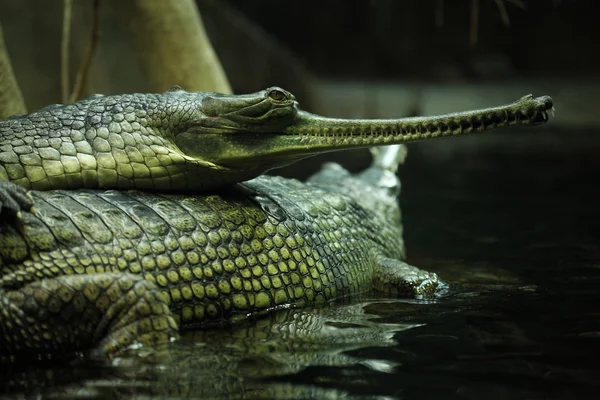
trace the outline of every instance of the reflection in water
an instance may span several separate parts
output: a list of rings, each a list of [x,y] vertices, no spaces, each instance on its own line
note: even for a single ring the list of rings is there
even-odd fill
[[[395,344],[394,333],[420,326],[415,323],[381,323],[374,320],[375,316],[364,312],[366,303],[370,306],[378,303],[369,302],[301,310],[284,310],[236,329],[189,332],[180,340],[161,350],[139,348],[112,362],[112,366],[102,369],[107,375],[99,376],[87,366],[87,372],[71,383],[54,373],[45,377],[46,382],[38,382],[54,387],[47,395],[71,396],[93,398],[119,398],[139,395],[202,398],[228,397],[241,398],[295,398],[299,397],[338,398],[343,392],[339,390],[277,382],[275,378],[294,374],[308,367],[359,366],[371,370],[390,374],[398,363],[391,360],[358,357],[349,355],[349,351],[375,347],[387,347]],[[327,376],[315,376],[316,381],[327,382]],[[66,367],[64,373],[71,375]]]
[[[452,162],[452,168],[431,162],[421,167],[408,164],[401,173],[404,177],[403,203],[410,262],[437,273],[450,284],[450,291],[436,302],[405,301],[372,296],[320,308],[284,311],[235,329],[187,333],[165,350],[138,349],[109,365],[80,360],[69,365],[3,369],[0,373],[0,391],[7,399],[22,394],[52,398],[70,397],[109,398],[325,398],[466,399],[593,399],[600,390],[600,374],[597,358],[600,353],[600,247],[594,223],[600,215],[600,196],[589,176],[599,176],[600,164],[590,159],[524,159],[511,156],[470,158]]]

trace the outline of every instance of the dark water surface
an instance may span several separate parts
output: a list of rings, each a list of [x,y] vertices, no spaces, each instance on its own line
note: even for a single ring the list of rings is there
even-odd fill
[[[116,360],[111,367],[86,361],[50,367],[13,368],[1,372],[0,397],[13,398],[279,398],[476,399],[594,399],[600,396],[600,248],[596,229],[600,213],[600,196],[597,189],[600,164],[598,157],[570,154],[533,154],[483,154],[456,157],[445,161],[409,163],[401,171],[405,188],[402,198],[410,263],[435,271],[451,285],[446,296],[431,302],[390,299],[373,295],[317,309],[287,310],[235,330],[187,333],[167,350],[138,349],[132,356]]]

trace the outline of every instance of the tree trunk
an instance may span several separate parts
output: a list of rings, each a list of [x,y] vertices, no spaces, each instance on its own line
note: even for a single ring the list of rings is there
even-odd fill
[[[111,4],[128,30],[133,48],[153,90],[159,92],[169,89],[172,85],[179,85],[189,91],[212,91],[224,93],[231,93],[230,85],[205,31],[198,8],[193,0],[111,0]]]
[[[16,114],[23,114],[27,112],[23,97],[15,77],[4,41],[2,29],[0,25],[0,120]]]

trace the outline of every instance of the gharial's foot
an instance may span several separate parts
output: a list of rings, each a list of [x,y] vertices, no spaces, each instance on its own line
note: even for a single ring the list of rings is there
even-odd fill
[[[378,268],[376,268],[374,276],[374,290],[398,297],[405,297],[417,299],[428,299],[433,298],[442,293],[448,286],[441,281],[435,273],[425,271],[401,261],[384,257],[378,258]]]
[[[31,282],[21,282],[21,286],[12,288],[0,287],[0,369],[3,362],[17,361],[25,363],[32,360],[70,358],[78,352],[90,352],[93,357],[113,359],[127,350],[140,345],[154,346],[165,346],[178,335],[178,326],[168,304],[170,299],[157,285],[141,276],[125,273],[104,272],[95,274],[67,275],[43,279]]]
[[[33,208],[34,202],[32,196],[28,193],[26,189],[11,182],[4,181],[0,181],[0,223],[7,223],[21,232],[23,231],[22,216],[22,211],[27,211],[35,213],[35,209]]]

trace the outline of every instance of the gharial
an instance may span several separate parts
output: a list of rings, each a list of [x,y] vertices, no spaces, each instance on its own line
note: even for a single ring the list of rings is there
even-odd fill
[[[432,297],[442,284],[435,274],[424,272],[403,262],[404,254],[401,217],[397,199],[401,187],[395,172],[402,155],[402,145],[380,149],[370,168],[354,176],[338,165],[329,165],[304,183],[291,179],[262,176],[213,194],[165,193],[89,189],[32,191],[37,213],[22,213],[20,228],[3,219],[0,224],[0,358],[5,361],[71,354],[91,349],[112,354],[134,343],[164,342],[181,329],[231,323],[278,308],[318,303],[374,289],[394,295]],[[461,114],[390,121],[329,120],[295,111],[291,122],[270,133],[252,133],[246,128],[225,134],[197,134],[197,129],[172,135],[162,143],[168,148],[184,147],[196,159],[227,160],[228,169],[241,171],[235,180],[243,180],[247,171],[243,160],[262,166],[254,173],[323,151],[367,145],[381,145],[410,139],[481,130],[513,124],[545,122],[552,103],[549,97],[536,98],[527,96],[511,105]],[[3,187],[17,207],[27,209],[33,203],[14,182],[3,182]],[[261,94],[264,98],[280,97],[278,88]],[[218,125],[221,117],[204,121],[202,126]],[[279,108],[269,106],[266,115],[277,115]],[[337,125],[332,134],[325,126],[328,120]],[[48,150],[52,139],[61,129],[48,133]],[[314,132],[294,137],[294,131]],[[251,149],[258,149],[259,156],[253,157]],[[237,96],[222,96],[229,101]]]

